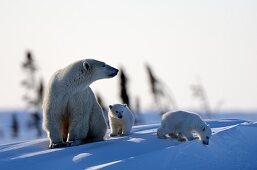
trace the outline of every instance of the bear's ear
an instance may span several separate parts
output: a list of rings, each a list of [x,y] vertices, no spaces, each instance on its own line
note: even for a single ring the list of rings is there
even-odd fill
[[[126,107],[127,107],[127,104],[122,104]]]
[[[83,63],[83,67],[87,72],[89,70],[90,66],[88,62],[84,61]]]

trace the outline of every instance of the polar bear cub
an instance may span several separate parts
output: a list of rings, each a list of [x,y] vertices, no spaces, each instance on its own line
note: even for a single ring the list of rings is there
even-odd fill
[[[157,131],[157,135],[158,137],[163,139],[167,138],[167,135],[173,138],[177,138],[180,141],[188,140],[189,141],[196,139],[191,132],[195,132],[199,137],[203,144],[207,145],[209,144],[209,140],[212,132],[210,127],[204,122],[198,114],[184,111],[176,111],[174,112],[168,112],[163,115],[160,128]]]
[[[118,69],[111,67],[103,62],[92,59],[84,59],[73,63],[55,72],[49,82],[44,96],[43,107],[43,126],[50,140],[49,148],[54,148],[84,144],[85,142],[103,140],[107,129],[107,125],[104,118],[102,109],[97,101],[92,89],[88,86],[94,82],[101,79],[111,78],[117,75]]]
[[[113,105],[109,105],[109,112],[108,116],[111,130],[110,136],[115,136],[120,135],[124,136],[129,134],[131,130],[133,125],[134,125],[135,119],[134,115],[131,111],[126,104],[115,104]]]

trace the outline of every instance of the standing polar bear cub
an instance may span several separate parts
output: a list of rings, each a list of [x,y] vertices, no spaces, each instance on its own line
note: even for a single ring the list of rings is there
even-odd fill
[[[135,119],[134,115],[130,110],[126,104],[115,104],[113,105],[109,105],[109,112],[108,116],[111,130],[110,136],[115,136],[120,135],[124,136],[125,135],[129,135],[133,125],[134,125]]]
[[[102,109],[98,103],[93,92],[89,86],[93,82],[100,79],[111,78],[117,75],[118,70],[108,65],[103,62],[91,59],[85,59],[73,63],[62,69],[61,69],[54,73],[49,82],[44,96],[43,105],[43,126],[50,140],[49,148],[65,147],[65,146],[82,144],[89,141],[93,141],[102,140],[106,132],[107,128]]]
[[[186,140],[190,141],[194,139],[196,139],[191,132],[195,132],[198,136],[199,135],[200,139],[203,143],[204,144],[208,145],[209,144],[209,140],[211,136],[211,128],[202,120],[198,114],[182,111],[177,111],[175,112],[168,112],[163,115],[160,128],[157,131],[157,136],[162,139],[167,138],[167,134],[168,135],[173,138],[176,138],[181,141]]]

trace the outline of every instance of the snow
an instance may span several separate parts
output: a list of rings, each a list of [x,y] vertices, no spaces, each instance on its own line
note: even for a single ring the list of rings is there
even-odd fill
[[[207,170],[218,169],[234,170],[241,169],[257,169],[257,123],[249,121],[234,119],[217,119],[206,121],[211,126],[213,133],[209,145],[203,145],[198,139],[190,142],[180,142],[170,139],[158,139],[156,135],[156,131],[160,124],[153,124],[134,126],[131,135],[122,137],[106,137],[105,141],[87,144],[73,147],[54,149],[48,149],[48,139],[46,138],[15,143],[4,144],[0,145],[0,169],[35,169],[39,170],[44,169],[110,169],[169,169],[209,169]]]

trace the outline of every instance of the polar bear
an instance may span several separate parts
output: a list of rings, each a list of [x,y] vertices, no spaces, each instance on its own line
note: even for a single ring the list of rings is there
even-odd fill
[[[157,131],[157,136],[162,139],[168,138],[167,137],[167,135],[173,138],[177,138],[180,142],[181,141],[187,140],[190,141],[197,138],[193,136],[192,132],[195,132],[200,138],[200,139],[203,143],[203,144],[207,145],[209,144],[209,140],[212,132],[210,127],[204,122],[198,114],[184,111],[177,111],[173,112],[168,112],[163,115],[160,128]]]
[[[134,115],[131,111],[126,104],[116,104],[112,105],[109,105],[109,113],[108,115],[111,131],[110,135],[111,137],[119,135],[125,136],[129,135],[133,125],[134,125],[135,119]]]
[[[103,62],[92,59],[84,59],[73,63],[54,73],[49,82],[44,96],[43,105],[43,127],[47,133],[50,140],[49,148],[55,148],[68,146],[79,145],[89,141],[95,141],[102,140],[107,130],[107,125],[104,118],[102,109],[98,103],[94,94],[89,85],[95,81],[100,79],[111,78],[117,75],[118,69],[111,67]]]

